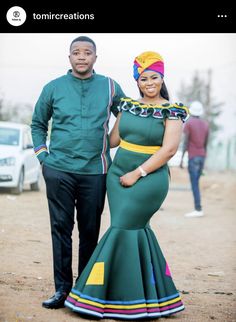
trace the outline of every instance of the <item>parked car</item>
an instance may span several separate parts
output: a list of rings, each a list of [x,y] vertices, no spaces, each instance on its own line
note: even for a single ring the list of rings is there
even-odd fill
[[[0,122],[0,188],[11,188],[12,193],[17,194],[21,193],[25,184],[30,184],[31,190],[38,191],[40,188],[40,184],[41,166],[34,152],[30,128],[28,125],[9,122]]]

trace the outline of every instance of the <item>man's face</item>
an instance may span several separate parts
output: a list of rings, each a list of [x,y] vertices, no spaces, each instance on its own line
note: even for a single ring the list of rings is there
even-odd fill
[[[77,41],[72,44],[70,51],[69,59],[72,67],[73,73],[74,75],[79,77],[80,78],[86,78],[91,76],[93,70],[93,66],[96,61],[96,54],[95,49],[92,43],[84,41]]]

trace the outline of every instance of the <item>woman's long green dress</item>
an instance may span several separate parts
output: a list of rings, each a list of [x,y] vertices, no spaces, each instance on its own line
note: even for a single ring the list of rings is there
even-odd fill
[[[160,317],[165,316],[181,311],[184,307],[172,279],[168,265],[164,257],[154,234],[149,225],[149,220],[160,208],[167,194],[169,181],[167,164],[147,176],[140,179],[131,187],[123,187],[120,183],[119,178],[126,173],[135,169],[151,156],[149,154],[131,151],[120,147],[108,172],[107,181],[107,190],[111,216],[111,226],[106,232],[96,248],[89,262],[67,298],[65,305],[77,312],[100,318],[125,319],[134,320]],[[145,105],[131,99],[122,99],[120,106],[121,116],[119,128],[121,138],[127,142],[143,146],[162,146],[165,118],[174,119],[181,118],[184,122],[188,116],[187,108],[181,104]]]

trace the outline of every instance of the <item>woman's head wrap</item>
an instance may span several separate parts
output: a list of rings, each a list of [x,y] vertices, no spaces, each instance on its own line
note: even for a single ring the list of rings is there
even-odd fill
[[[148,51],[141,54],[135,58],[134,62],[133,71],[133,75],[136,81],[137,81],[139,77],[144,71],[151,70],[160,73],[163,78],[164,76],[164,65],[163,58],[158,53],[150,51]]]

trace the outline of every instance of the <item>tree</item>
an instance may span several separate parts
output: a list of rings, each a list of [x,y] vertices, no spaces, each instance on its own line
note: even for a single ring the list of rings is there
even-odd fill
[[[181,102],[182,100],[188,107],[192,101],[198,100],[203,104],[205,113],[205,118],[209,123],[210,128],[210,132],[209,143],[213,141],[217,132],[221,127],[216,123],[217,119],[221,112],[220,107],[224,105],[223,101],[217,103],[212,95],[212,70],[210,69],[205,73],[206,77],[200,77],[198,70],[195,73],[190,84],[186,85],[182,82],[180,91],[177,93],[179,98]]]
[[[4,120],[3,119],[3,107],[4,101],[3,96],[0,92],[0,121]]]
[[[20,122],[21,123],[30,124],[32,115],[33,109],[32,105],[27,103],[15,103],[14,106],[11,102],[7,102],[4,98],[2,94],[0,92],[0,121]]]

